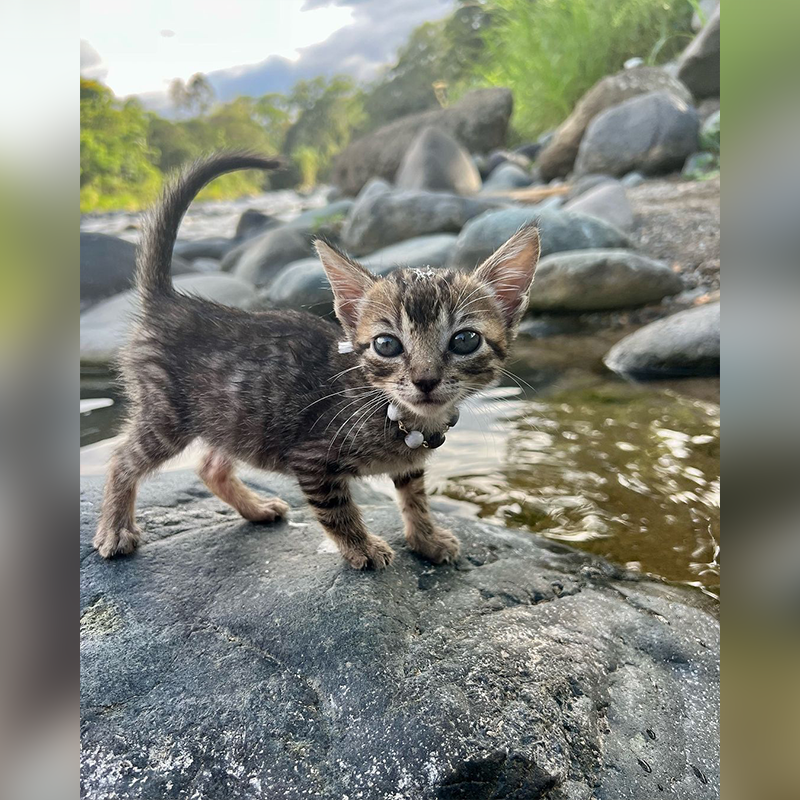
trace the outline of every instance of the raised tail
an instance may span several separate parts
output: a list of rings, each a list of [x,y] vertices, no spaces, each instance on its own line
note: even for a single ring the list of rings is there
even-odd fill
[[[207,157],[194,162],[167,185],[159,202],[146,218],[137,257],[136,282],[144,301],[172,293],[171,266],[173,250],[179,225],[191,202],[202,188],[213,179],[223,174],[242,169],[256,169],[273,170],[283,165],[278,158],[269,158],[246,152],[224,152]]]

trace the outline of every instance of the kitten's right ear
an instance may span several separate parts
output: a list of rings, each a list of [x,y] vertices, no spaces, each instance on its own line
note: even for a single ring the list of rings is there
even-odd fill
[[[350,338],[357,328],[360,302],[376,279],[369,271],[337,249],[319,239],[313,243],[331,285],[334,296],[334,306],[336,315]]]

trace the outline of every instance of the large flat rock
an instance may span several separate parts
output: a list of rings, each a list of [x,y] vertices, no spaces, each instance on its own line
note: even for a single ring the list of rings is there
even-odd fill
[[[464,552],[459,564],[437,569],[404,549],[397,510],[383,498],[363,490],[359,498],[370,529],[388,538],[398,551],[395,563],[384,572],[357,572],[343,566],[289,480],[266,477],[261,488],[280,495],[292,505],[290,520],[270,527],[246,523],[205,490],[193,474],[164,474],[142,487],[139,516],[146,535],[141,549],[130,558],[104,563],[90,546],[100,500],[101,480],[83,479],[81,505],[82,796],[94,798],[321,798],[325,800],[548,798],[552,800],[701,799],[718,797],[718,624],[682,590],[625,576],[604,562],[528,534],[460,518],[443,518],[461,537]]]

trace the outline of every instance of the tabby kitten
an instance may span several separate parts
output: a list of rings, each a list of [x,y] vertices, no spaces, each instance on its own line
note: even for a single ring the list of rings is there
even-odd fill
[[[251,154],[219,154],[194,164],[170,186],[147,221],[137,260],[137,282],[141,298],[140,316],[120,362],[131,409],[123,439],[111,459],[94,546],[104,558],[132,552],[140,539],[133,508],[138,481],[199,438],[207,448],[199,474],[210,490],[252,522],[270,522],[286,515],[289,506],[280,499],[258,496],[234,474],[236,461],[295,476],[320,522],[352,568],[385,568],[394,557],[390,545],[367,531],[349,490],[350,479],[371,474],[390,474],[397,488],[408,547],[437,564],[457,559],[460,545],[452,533],[433,522],[424,488],[424,463],[457,416],[457,404],[497,379],[527,301],[539,253],[537,228],[525,226],[472,274],[442,270],[400,269],[380,279],[327,243],[317,240],[316,249],[333,290],[336,314],[345,333],[332,322],[301,311],[246,312],[174,291],[169,268],[178,227],[193,197],[210,180],[229,171],[246,168],[274,169],[278,163]]]

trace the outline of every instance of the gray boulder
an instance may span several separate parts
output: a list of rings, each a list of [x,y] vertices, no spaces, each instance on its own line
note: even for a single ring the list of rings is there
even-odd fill
[[[135,272],[136,246],[131,242],[112,236],[100,233],[80,232],[80,302],[82,310],[106,298],[124,291],[132,286]],[[177,255],[172,261],[172,274],[177,275],[193,272],[191,265]]]
[[[367,256],[360,259],[361,263],[377,274],[385,274],[396,266],[411,267],[424,267],[428,266],[438,268],[446,265],[457,241],[457,235],[449,233],[444,233],[417,237],[399,242],[374,252]]]
[[[278,273],[267,288],[258,297],[258,307],[303,309],[325,316],[333,312],[332,292],[326,275],[318,259],[310,258],[291,263]],[[386,275],[399,266],[408,267],[444,267],[455,245],[457,237],[453,234],[437,234],[429,236],[418,237],[389,246],[360,259],[361,263],[377,275]]]
[[[485,169],[481,176],[485,178],[492,174],[497,168],[504,164],[509,163],[514,164],[522,169],[527,171],[531,165],[531,159],[518,151],[511,151],[502,149],[491,152],[486,159]]]
[[[469,198],[444,193],[408,190],[374,193],[357,201],[342,231],[342,241],[348,251],[358,256],[400,241],[427,234],[459,231],[467,221],[489,209],[502,205],[499,201],[480,198]]]
[[[718,5],[716,9],[710,16],[707,23],[678,59],[677,76],[689,89],[696,98],[718,97],[720,93],[720,9]]]
[[[300,260],[288,265],[278,273],[266,289],[259,294],[256,307],[261,308],[302,309],[323,316],[333,314],[333,297],[329,282],[318,258],[314,257]]]
[[[582,138],[592,120],[604,111],[636,96],[660,90],[667,91],[686,103],[692,102],[691,92],[680,82],[660,68],[643,66],[620,72],[602,79],[579,101],[572,113],[558,129],[539,155],[537,162],[545,181],[566,175],[572,170]]]
[[[285,226],[269,231],[249,241],[241,252],[232,271],[236,277],[256,286],[266,285],[283,267],[292,262],[312,255],[312,237],[306,228]],[[223,270],[226,266],[226,260],[223,260]]]
[[[576,178],[570,185],[567,193],[564,199],[568,202],[576,198],[599,185],[616,180],[609,175],[595,174],[588,174]]]
[[[720,303],[711,303],[683,311],[649,324],[622,339],[609,350],[604,359],[605,364],[615,372],[636,377],[675,377],[718,374],[720,362]]]
[[[448,133],[470,152],[487,152],[504,144],[512,106],[511,92],[504,88],[489,88],[471,92],[448,109],[436,109],[404,117],[354,141],[337,156],[332,173],[332,182],[343,190],[345,194],[355,196],[369,179],[376,176],[392,181],[407,150],[422,128],[432,126]]]
[[[460,535],[463,555],[457,565],[435,568],[406,550],[395,505],[365,488],[355,487],[370,531],[387,538],[398,552],[394,564],[383,572],[357,572],[343,566],[291,480],[269,476],[252,481],[260,492],[279,495],[291,505],[290,521],[268,526],[250,525],[207,491],[195,476],[179,471],[144,484],[139,505],[145,533],[142,547],[131,557],[106,563],[90,550],[103,481],[82,478],[80,548],[81,796],[163,800],[175,798],[272,798],[462,800],[547,797],[557,800],[685,798],[715,800],[719,795],[719,625],[692,592],[623,573],[606,562],[534,535],[460,517],[436,516]]]
[[[543,257],[555,252],[593,248],[613,248],[628,247],[631,243],[623,232],[603,220],[577,212],[530,207],[526,208],[507,208],[486,213],[469,222],[460,233],[448,266],[456,269],[471,270],[484,260],[510,238],[521,226],[537,220],[540,230]]]
[[[530,298],[530,309],[537,311],[594,311],[636,307],[659,301],[666,296],[679,293],[683,288],[682,280],[666,264],[637,254],[629,250],[593,249],[574,252],[561,252],[543,258],[538,266]]]
[[[256,209],[247,209],[242,214],[238,221],[235,236],[236,240],[248,239],[265,232],[282,224],[279,220]]]
[[[631,230],[634,224],[634,215],[626,194],[625,187],[617,180],[605,180],[564,205],[564,210],[578,211],[604,220],[623,230]]]
[[[482,192],[500,192],[511,189],[522,188],[529,186],[533,183],[533,179],[526,171],[516,164],[509,162],[505,162],[493,170],[483,185]]]
[[[127,339],[135,312],[138,307],[138,297],[135,290],[129,290],[102,302],[80,316],[80,364],[107,366],[115,360],[121,347]],[[233,307],[246,308],[252,300],[254,293],[253,286],[228,275],[216,274],[201,274],[178,277],[174,282],[175,288],[181,292],[195,295]]]
[[[655,92],[632,98],[604,112],[593,120],[581,142],[575,168],[577,174],[601,172],[620,177],[633,170],[648,174],[658,174],[681,169],[687,157],[698,149],[699,121],[695,109],[668,92]]]
[[[237,240],[224,237],[211,237],[195,240],[177,240],[173,253],[188,262],[193,262],[199,259],[212,259],[220,261],[224,258],[226,254],[238,244]]]
[[[401,189],[442,191],[465,195],[475,194],[481,187],[481,179],[477,169],[468,152],[449,134],[435,127],[425,127],[416,137],[405,154],[396,174],[395,181],[396,186]]]
[[[330,230],[340,228],[342,222],[354,205],[354,200],[349,198],[342,198],[324,206],[306,210],[284,225],[304,230],[317,235],[326,235]]]

